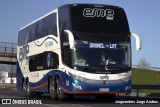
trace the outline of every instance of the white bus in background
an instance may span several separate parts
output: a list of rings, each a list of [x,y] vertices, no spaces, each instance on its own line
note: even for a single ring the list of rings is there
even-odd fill
[[[131,91],[131,73],[132,75],[131,66],[131,36],[134,36],[136,38],[136,42],[137,50],[141,50],[141,42],[139,37],[135,34],[130,32],[128,23],[126,15],[123,9],[120,7],[108,5],[90,4],[68,4],[60,7],[20,29],[18,35],[17,58],[17,88],[20,90],[25,92],[26,97],[32,97],[37,94],[38,95],[45,93],[49,93],[54,100],[58,99],[62,101],[69,97],[73,97],[75,95],[83,95],[81,94],[95,95],[95,98],[99,100],[108,99],[114,100],[116,94],[129,94]]]

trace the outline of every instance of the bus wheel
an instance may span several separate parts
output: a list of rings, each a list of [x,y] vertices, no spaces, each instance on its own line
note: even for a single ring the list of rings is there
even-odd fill
[[[23,79],[22,86],[22,92],[26,92],[26,88],[25,81]]]
[[[27,98],[31,98],[35,96],[32,95],[34,94],[30,92],[29,80],[28,82],[27,80],[26,86],[25,95]]]
[[[65,101],[69,98],[68,97],[67,95],[63,93],[61,88],[59,79],[57,77],[56,81],[57,87],[56,91],[57,90],[58,99],[61,101]]]
[[[49,81],[49,92],[51,96],[51,99],[56,100],[58,99],[57,93],[55,87],[56,89],[55,84],[53,87],[52,82],[52,78],[50,78]]]

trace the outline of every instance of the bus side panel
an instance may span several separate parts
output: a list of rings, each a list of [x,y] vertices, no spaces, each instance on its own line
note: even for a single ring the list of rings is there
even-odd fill
[[[56,70],[52,70],[50,71],[46,74],[45,74],[43,78],[40,78],[42,79],[36,82],[30,82],[30,91],[33,92],[48,92],[48,87],[49,89],[48,85],[49,87],[48,81],[49,83],[49,78],[53,79],[52,80],[52,87],[55,83],[54,84],[55,76],[56,75],[58,75],[60,77],[62,71]]]
[[[34,82],[30,82],[30,91],[33,92],[48,92],[48,81],[51,76],[52,80],[52,87],[55,83],[55,76],[59,76],[57,77],[61,80],[60,81],[61,86],[65,87],[67,90],[71,90],[73,89],[68,86],[66,88],[66,80],[70,81],[71,83],[72,79],[67,74],[60,70],[52,70],[50,71],[45,75],[44,76],[41,80],[38,81],[33,83]]]
[[[22,90],[22,81],[23,75],[21,70],[19,66],[19,63],[17,61],[17,70],[16,74],[17,82],[17,90],[23,91]]]
[[[38,81],[33,83],[34,82],[30,82],[30,91],[33,92],[48,92],[48,79],[51,75],[52,79],[52,85],[54,85],[55,75],[59,76],[60,84],[62,91],[65,93],[71,94],[76,93],[81,93],[79,94],[83,93],[85,94],[86,93],[90,94],[93,93],[109,93],[107,94],[112,93],[130,93],[131,91],[131,89],[125,90],[126,86],[130,86],[131,82],[131,81],[126,82],[119,84],[111,85],[113,84],[91,84],[76,80],[70,76],[66,73],[60,70],[52,70],[50,71],[45,75],[44,76],[41,80]],[[104,88],[104,89],[106,88],[110,90],[106,91],[100,91],[100,88]],[[76,84],[82,87],[80,88],[82,89],[80,89],[75,86]]]
[[[44,76],[42,79],[36,82],[32,82],[28,83],[30,84],[30,91],[33,92],[48,92],[48,81],[51,76],[52,78],[52,82],[54,80],[53,77],[54,77],[52,73],[51,75],[51,73],[56,71],[51,71],[49,72],[45,75]]]

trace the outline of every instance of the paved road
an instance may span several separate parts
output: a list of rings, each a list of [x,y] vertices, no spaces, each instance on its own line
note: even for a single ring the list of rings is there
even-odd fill
[[[72,100],[68,100],[70,101],[64,102],[62,103],[58,101],[54,101],[50,99],[50,96],[46,94],[47,95],[44,95],[39,98],[34,98],[37,100],[42,100],[42,102],[43,104],[38,107],[44,106],[42,107],[98,107],[98,106],[102,107],[106,107],[107,104],[112,104],[116,102],[99,102],[95,100],[93,96],[77,96]],[[138,100],[141,104],[147,101],[147,100],[149,101],[153,101],[151,102],[155,101],[155,102],[157,101],[160,105],[160,95],[157,94],[156,97],[150,96],[140,97],[138,98],[134,96],[117,96],[116,99],[117,103],[122,103],[124,101],[128,101],[132,102],[130,101],[137,103]],[[10,99],[8,98],[15,99],[25,99],[24,95],[23,93],[16,90],[2,90],[1,88],[0,93],[0,98],[6,98]],[[0,102],[3,100],[1,99],[0,99],[1,101]]]

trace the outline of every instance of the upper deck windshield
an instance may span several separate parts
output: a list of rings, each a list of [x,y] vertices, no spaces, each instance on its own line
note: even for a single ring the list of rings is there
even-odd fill
[[[80,70],[93,73],[109,73],[126,72],[129,68],[130,70],[131,65],[130,56],[130,42],[118,42],[114,43],[106,42],[93,42],[78,40],[76,40],[76,52],[75,65],[78,70]],[[118,72],[115,72],[116,71]]]
[[[76,5],[71,7],[71,15],[72,27],[72,31],[74,31],[86,33],[103,34],[120,34],[129,33],[129,28],[128,23],[125,12],[124,11],[122,8],[113,6],[93,5]]]

